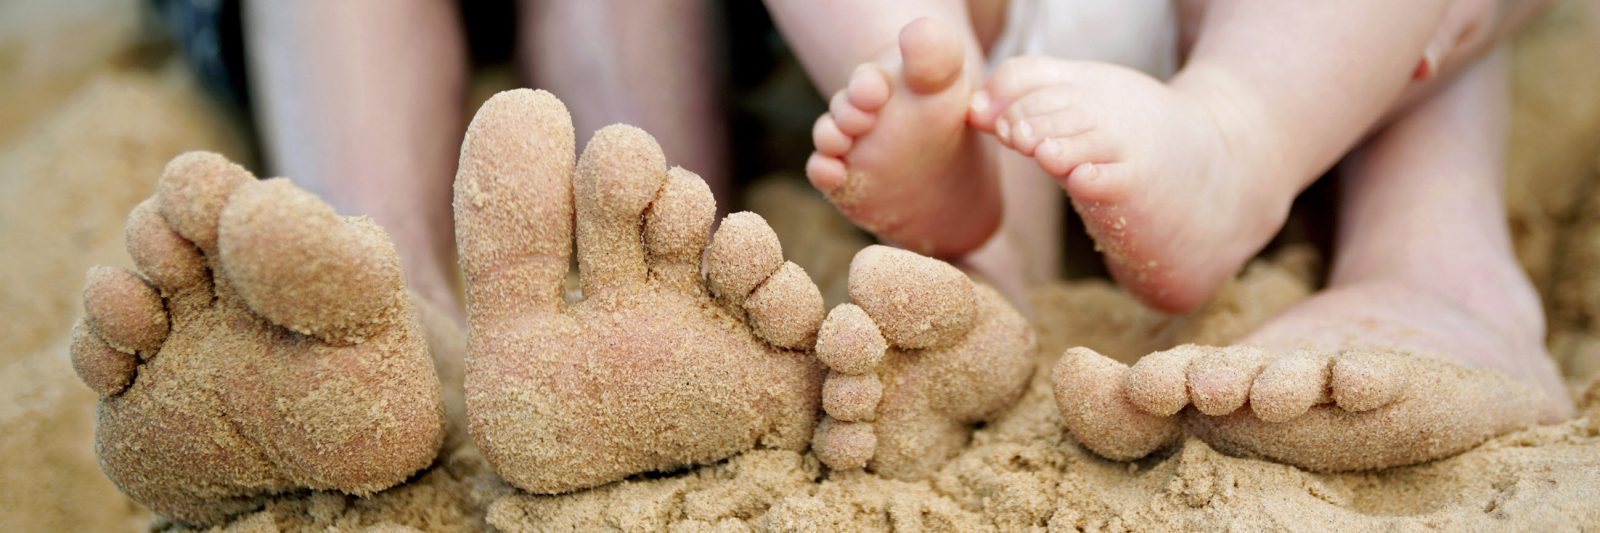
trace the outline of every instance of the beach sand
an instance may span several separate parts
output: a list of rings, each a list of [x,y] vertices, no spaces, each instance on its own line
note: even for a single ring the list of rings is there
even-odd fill
[[[1259,261],[1205,310],[1179,318],[1149,312],[1103,280],[1059,282],[1032,290],[1040,369],[1018,406],[975,433],[968,447],[926,481],[894,481],[859,472],[829,473],[811,453],[759,450],[714,465],[640,477],[569,495],[533,497],[502,483],[455,425],[437,464],[402,485],[367,498],[317,492],[282,496],[219,531],[288,531],[669,530],[673,531],[832,530],[1353,530],[1572,530],[1600,523],[1600,281],[1600,57],[1600,1],[1568,1],[1517,40],[1513,131],[1508,198],[1519,257],[1543,293],[1550,318],[1550,345],[1579,403],[1579,416],[1567,422],[1503,435],[1459,456],[1417,466],[1354,474],[1316,474],[1273,462],[1223,455],[1197,440],[1135,463],[1108,462],[1080,448],[1061,428],[1050,392],[1047,369],[1066,348],[1082,345],[1125,361],[1182,342],[1225,343],[1311,291],[1323,262],[1309,247],[1286,247]],[[66,334],[77,313],[84,273],[92,264],[127,266],[120,237],[125,213],[152,191],[165,161],[187,149],[209,149],[248,162],[237,127],[204,100],[183,73],[163,62],[128,62],[115,51],[65,64],[91,66],[95,73],[56,76],[65,88],[30,100],[5,102],[0,116],[29,118],[0,126],[0,303],[0,449],[0,531],[183,529],[143,510],[121,495],[99,470],[92,448],[95,396],[74,377],[66,355]],[[766,213],[790,258],[812,274],[830,306],[842,301],[846,264],[866,240],[792,177],[753,188],[749,207]],[[434,349],[460,351],[460,333],[430,317]],[[459,368],[445,374],[446,389],[460,384]],[[128,38],[125,26],[101,30]]]

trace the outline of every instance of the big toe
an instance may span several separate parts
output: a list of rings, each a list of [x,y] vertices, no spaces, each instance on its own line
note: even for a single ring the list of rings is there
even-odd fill
[[[1052,375],[1056,401],[1064,425],[1070,434],[1087,448],[1104,457],[1115,460],[1131,460],[1141,458],[1176,441],[1181,434],[1181,425],[1176,417],[1151,415],[1141,410],[1128,401],[1122,384],[1128,371],[1127,366],[1084,347],[1069,349],[1056,364]]]
[[[977,319],[977,295],[971,280],[959,270],[945,262],[903,250],[877,245],[864,249],[852,260],[848,282],[851,299],[874,319],[891,345],[909,349],[926,349],[951,345],[971,330]]]
[[[335,343],[360,342],[391,321],[401,319],[399,310],[405,300],[401,270],[395,249],[382,230],[366,218],[342,218],[321,201],[282,178],[249,184],[238,189],[221,214],[219,237],[222,270],[252,310],[276,324]]]
[[[917,92],[926,93],[939,91],[949,87],[959,79],[963,65],[965,51],[959,35],[953,28],[930,18],[918,18],[903,28],[899,36],[899,44],[903,63],[902,72],[908,87]]]

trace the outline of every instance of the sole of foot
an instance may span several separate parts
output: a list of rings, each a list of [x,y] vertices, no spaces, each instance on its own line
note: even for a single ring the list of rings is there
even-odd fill
[[[455,186],[456,236],[467,284],[469,329],[466,389],[470,434],[487,461],[512,485],[534,493],[559,493],[600,485],[636,474],[713,462],[753,448],[805,449],[816,423],[824,368],[810,352],[825,311],[819,290],[798,266],[784,261],[776,235],[757,214],[736,213],[725,218],[707,246],[716,207],[706,183],[685,169],[668,168],[659,145],[643,130],[618,124],[598,131],[577,160],[571,115],[560,101],[545,91],[517,90],[497,94],[481,107],[468,129]],[[568,303],[563,288],[575,239],[582,299]]]
[[[1415,295],[1388,302],[1396,288],[1357,286],[1327,291],[1292,308],[1247,339],[1273,348],[1185,346],[1148,355],[1129,367],[1081,347],[1067,351],[1054,370],[1055,396],[1066,428],[1082,445],[1112,460],[1134,460],[1177,441],[1185,430],[1226,453],[1262,457],[1317,471],[1358,471],[1414,464],[1460,453],[1492,437],[1541,423],[1556,422],[1571,414],[1568,400],[1551,396],[1560,390],[1553,366],[1540,347],[1521,348],[1525,367],[1541,367],[1553,378],[1544,381],[1481,359],[1498,355],[1502,344],[1482,332],[1495,330],[1442,302]],[[1542,381],[1557,382],[1554,390]]]
[[[874,245],[857,254],[851,264],[849,286],[851,301],[830,311],[819,333],[815,353],[830,369],[821,394],[826,416],[817,429],[813,449],[820,460],[834,470],[868,469],[886,477],[915,480],[931,474],[964,446],[975,424],[992,418],[1018,400],[1034,370],[1035,336],[1024,318],[993,289],[976,284],[950,264],[902,250]]]
[[[964,122],[977,62],[955,29],[930,19],[917,19],[902,29],[897,48],[880,61],[859,65],[844,88],[830,98],[830,111],[818,119],[813,130],[814,151],[805,167],[809,178],[849,219],[883,239],[918,252],[939,257],[958,257],[982,245],[999,226],[1001,205],[996,164],[992,153]]]
[[[973,128],[996,136],[1002,145],[1036,161],[1041,168],[1057,179],[1082,217],[1116,280],[1146,304],[1166,312],[1186,312],[1204,303],[1276,234],[1287,214],[1294,193],[1262,180],[1267,163],[1243,155],[1272,152],[1236,141],[1227,133],[1241,129],[1213,104],[1135,70],[1109,64],[1029,56],[1004,61],[973,97],[968,119]]]
[[[282,179],[258,181],[242,168],[214,154],[190,152],[169,162],[155,196],[138,206],[129,217],[125,239],[138,272],[106,267],[91,269],[84,293],[85,316],[75,328],[70,357],[82,380],[100,395],[95,444],[103,471],[130,497],[161,515],[192,524],[210,524],[259,506],[268,495],[311,488],[363,495],[394,486],[432,462],[444,438],[445,420],[439,381],[404,287],[397,254],[383,231],[366,219],[338,217],[327,205]]]

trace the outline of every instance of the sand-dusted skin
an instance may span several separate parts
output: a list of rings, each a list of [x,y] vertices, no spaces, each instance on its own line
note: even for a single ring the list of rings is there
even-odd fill
[[[776,235],[757,214],[737,213],[725,218],[708,248],[705,244],[716,206],[707,185],[690,171],[667,167],[660,146],[644,131],[620,124],[599,130],[574,165],[574,128],[565,106],[547,91],[517,90],[497,94],[482,106],[468,129],[455,186],[456,231],[467,286],[469,329],[466,387],[471,435],[486,459],[512,485],[534,493],[558,493],[596,486],[638,473],[716,461],[751,448],[804,449],[816,424],[823,370],[810,351],[823,316],[822,295],[799,267],[784,261]],[[562,288],[575,238],[582,300],[567,304]]]
[[[102,267],[90,270],[84,294],[85,317],[75,328],[70,355],[81,379],[100,395],[95,441],[103,471],[129,496],[158,513],[184,522],[208,524],[254,508],[272,494],[305,489],[332,490],[363,496],[395,485],[432,462],[445,433],[440,386],[404,289],[398,257],[379,227],[364,218],[340,218],[327,205],[282,179],[258,181],[245,170],[211,153],[188,153],[170,161],[154,195],[129,215],[125,240],[138,272]]]
[[[831,369],[823,387],[823,407],[827,414],[817,431],[813,448],[819,459],[834,470],[868,468],[883,476],[911,480],[929,475],[965,446],[974,423],[991,419],[1016,402],[1033,373],[1035,338],[1025,319],[989,287],[975,283],[952,265],[907,251],[874,245],[859,252],[850,265],[849,292],[853,302],[834,307],[823,324],[816,346],[817,356]]]
[[[1055,395],[1065,428],[1085,447],[1114,460],[1134,460],[1177,441],[1185,429],[1223,452],[1262,457],[1318,471],[1357,471],[1415,464],[1460,453],[1495,436],[1544,422],[1553,422],[1551,402],[1542,391],[1496,371],[1471,368],[1440,358],[1412,352],[1353,348],[1330,354],[1307,351],[1273,353],[1250,346],[1217,347],[1185,345],[1146,356],[1130,367],[1082,347],[1069,349],[1054,368]]]

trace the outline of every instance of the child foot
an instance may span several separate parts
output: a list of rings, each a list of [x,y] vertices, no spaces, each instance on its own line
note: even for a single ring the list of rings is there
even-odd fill
[[[815,426],[823,369],[810,352],[823,312],[821,293],[798,266],[783,261],[777,237],[758,215],[738,212],[724,220],[708,248],[704,245],[716,208],[707,185],[688,170],[667,168],[661,149],[646,132],[620,124],[597,131],[574,168],[575,141],[571,119],[564,105],[546,91],[517,90],[498,94],[483,105],[468,129],[455,186],[456,228],[467,289],[470,330],[466,382],[469,423],[474,441],[496,472],[513,485],[534,493],[558,493],[600,485],[638,473],[712,462],[755,447],[804,450]],[[563,287],[575,234],[583,300],[566,304]],[[704,248],[707,275],[700,275]]]
[[[1295,192],[1273,184],[1266,163],[1246,156],[1269,152],[1254,148],[1243,150],[1224,106],[1161,83],[1140,72],[1114,65],[1026,56],[1003,63],[973,98],[968,122],[975,128],[995,135],[1003,145],[1032,158],[1065,188],[1106,258],[1107,265],[1119,283],[1147,304],[1167,312],[1190,311],[1205,302],[1280,229]]]
[[[100,395],[95,444],[103,471],[130,497],[158,513],[187,523],[210,524],[260,505],[264,496],[303,489],[334,490],[363,496],[395,485],[432,462],[445,434],[440,385],[406,295],[395,250],[379,228],[366,219],[340,218],[326,205],[282,179],[257,181],[241,168],[214,154],[190,153],[172,160],[161,179],[157,195],[136,208],[128,219],[127,246],[139,273],[99,266],[89,272],[85,295],[85,316],[74,330],[71,358],[82,380]]]
[[[826,416],[817,429],[813,449],[820,460],[835,470],[869,468],[883,476],[911,480],[931,474],[965,444],[973,424],[992,418],[1017,400],[1032,374],[1035,339],[1025,320],[992,289],[972,283],[964,274],[946,263],[898,249],[875,246],[862,250],[852,262],[848,289],[855,304],[843,304],[830,311],[817,338],[816,353],[830,368],[822,393]]]
[[[831,96],[829,112],[818,119],[812,135],[816,149],[807,164],[807,177],[852,221],[883,239],[937,257],[958,257],[982,245],[999,225],[1001,206],[994,157],[963,121],[978,61],[955,30],[931,19],[918,19],[907,25],[899,35],[899,46],[880,61],[859,66],[851,76],[847,87]]]
[[[1492,437],[1537,423],[1557,421],[1570,414],[1571,406],[1537,335],[1515,335],[1500,327],[1505,321],[1486,321],[1445,297],[1384,282],[1361,282],[1322,292],[1265,325],[1246,341],[1255,345],[1217,348],[1188,345],[1149,355],[1130,368],[1081,348],[1070,350],[1055,369],[1056,394],[1066,427],[1087,447],[1111,459],[1134,460],[1175,441],[1180,434],[1178,413],[1192,404],[1185,416],[1187,429],[1218,449],[1238,454],[1255,455],[1319,471],[1363,470],[1412,464],[1459,453]]]

